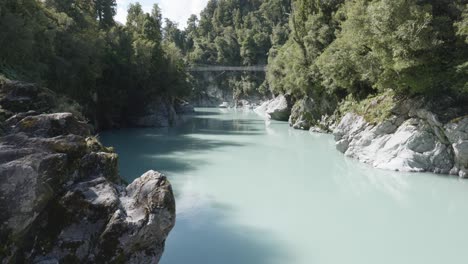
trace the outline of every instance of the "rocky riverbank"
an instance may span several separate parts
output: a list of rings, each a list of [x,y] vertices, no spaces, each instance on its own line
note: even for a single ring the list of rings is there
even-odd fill
[[[409,99],[398,102],[390,109],[390,115],[382,121],[371,123],[364,116],[351,112],[346,114],[337,125],[333,132],[338,150],[348,156],[369,164],[377,168],[399,171],[420,172],[429,172],[456,175],[465,179],[468,175],[468,116],[464,114],[463,109],[446,107],[431,104],[427,104],[420,100]],[[439,113],[436,108],[441,109]]]
[[[333,133],[336,141],[337,150],[348,156],[378,168],[390,170],[414,172],[429,172],[456,175],[463,178],[468,177],[468,111],[461,106],[455,107],[450,98],[439,99],[437,103],[427,101],[421,98],[403,99],[396,99],[393,94],[384,93],[383,95],[368,99],[360,103],[344,101],[340,104],[331,98],[318,97],[322,100],[305,97],[292,103],[288,97],[281,95],[269,101],[265,102],[254,111],[272,120],[289,121],[290,126],[296,129],[310,130],[312,132]]]
[[[56,94],[49,90],[32,84],[2,80],[0,84],[0,115],[1,127],[0,150],[0,244],[0,258],[2,263],[157,263],[163,252],[165,240],[175,223],[175,202],[170,183],[164,175],[154,171],[149,171],[128,186],[124,184],[118,173],[118,158],[111,148],[104,147],[91,133],[92,129],[82,118],[76,108],[69,102],[63,103]]]

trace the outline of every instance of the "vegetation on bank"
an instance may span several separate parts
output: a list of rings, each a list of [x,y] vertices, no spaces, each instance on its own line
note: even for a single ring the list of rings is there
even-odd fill
[[[268,81],[273,91],[298,94],[298,96],[320,90],[342,97],[351,95],[359,99],[365,98],[370,94],[390,89],[399,94],[415,95],[420,94],[431,96],[449,93],[457,97],[465,97],[468,93],[468,78],[466,64],[468,60],[468,46],[466,40],[467,5],[463,5],[464,1],[452,0],[437,1],[427,0],[422,1],[412,0],[380,0],[328,1],[298,0],[293,2],[293,11],[290,21],[291,34],[287,43],[280,50],[277,56],[272,56]],[[301,54],[294,57],[290,54]],[[285,78],[277,78],[278,74]],[[287,61],[286,57],[294,58]]]
[[[252,65],[268,63],[268,72],[262,84],[245,85],[246,81],[254,78],[255,74],[245,73],[241,76],[221,78],[224,87],[234,90],[234,95],[249,94],[252,86],[260,93],[270,91],[274,94],[287,93],[298,99],[308,96],[317,97],[326,93],[340,100],[351,97],[358,101],[387,90],[406,96],[420,95],[431,97],[450,95],[463,102],[468,94],[468,6],[465,0],[331,0],[327,1],[315,0],[271,0],[261,1],[229,0],[211,0],[197,21],[195,17],[191,18],[188,29],[181,33],[186,35],[185,53],[187,60],[194,63],[211,64]]]
[[[157,96],[180,97],[202,93],[208,85],[216,86],[235,99],[253,95],[290,94],[295,101],[304,98],[333,98],[333,102],[347,101],[345,108],[352,104],[359,105],[361,100],[377,97],[382,93],[390,92],[399,97],[420,96],[431,98],[450,96],[459,104],[466,104],[468,96],[468,3],[464,0],[240,0],[210,0],[200,16],[192,15],[183,31],[170,19],[163,22],[160,9],[156,4],[151,13],[146,14],[138,3],[130,5],[126,26],[114,22],[116,0],[5,0],[0,3],[0,72],[12,79],[30,80],[42,83],[54,90],[67,95],[84,106],[85,114],[104,128],[114,122],[124,122],[128,115],[142,111],[146,104]],[[188,73],[185,67],[195,64],[244,66],[268,64],[266,73]],[[381,115],[369,118],[377,120],[385,116],[386,110],[381,108]]]
[[[116,0],[47,0],[43,1],[31,0],[0,0],[0,70],[7,78],[38,82],[79,102],[84,108],[84,113],[101,128],[105,128],[115,122],[125,122],[130,114],[138,114],[155,96],[179,97],[188,94],[190,88],[181,53],[170,40],[167,33],[170,29],[164,29],[161,12],[156,4],[150,14],[144,13],[140,4],[130,5],[126,26],[116,23],[113,18],[116,13]]]
[[[386,90],[385,92],[375,95],[371,95],[367,98],[363,100],[357,100],[351,96],[349,96],[343,100],[338,109],[337,114],[341,116],[349,112],[355,113],[363,117],[368,122],[372,124],[377,124],[384,121],[392,115],[392,111],[395,107],[397,102],[397,98],[395,98],[395,93],[391,90]]]

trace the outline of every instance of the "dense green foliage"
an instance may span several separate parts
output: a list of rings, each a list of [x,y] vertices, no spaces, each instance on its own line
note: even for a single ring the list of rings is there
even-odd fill
[[[448,94],[458,99],[466,99],[468,95],[468,3],[463,0],[210,0],[200,16],[189,17],[186,29],[181,31],[176,24],[169,20],[162,21],[161,9],[156,5],[150,14],[145,13],[139,4],[130,5],[126,26],[114,23],[116,0],[2,0],[0,6],[0,72],[10,78],[24,79],[40,82],[79,101],[85,107],[87,116],[106,127],[117,121],[125,122],[129,115],[143,111],[146,103],[158,96],[183,97],[195,90],[195,96],[206,93],[206,87],[217,87],[226,99],[237,99],[247,96],[287,93],[297,100],[303,97],[339,99],[348,98],[359,100],[391,90],[392,94],[435,96]],[[267,64],[267,73],[237,72],[197,73],[187,74],[185,68],[194,65],[213,65],[246,66]]]
[[[466,0],[354,0],[350,1],[336,0],[325,1],[313,0],[295,0],[293,4],[293,11],[290,22],[291,33],[287,42],[278,53],[270,56],[268,83],[274,92],[290,93],[298,97],[308,94],[316,94],[328,93],[343,97],[350,94],[357,98],[364,98],[371,94],[389,89],[401,94],[433,96],[448,93],[461,98],[468,94],[466,64],[468,60],[468,47],[466,42],[467,30],[467,11]]]
[[[125,26],[114,22],[116,0],[48,0],[44,1],[30,0],[2,0],[0,6],[0,72],[11,78],[39,82],[76,100],[83,105],[87,115],[101,127],[107,127],[116,122],[125,122],[130,114],[138,114],[155,96],[177,97],[187,95],[189,88],[181,52],[170,39],[165,39],[163,35],[161,10],[155,5],[151,14],[144,13],[140,4],[134,4],[129,7],[128,20]]]
[[[294,0],[290,1],[282,0],[211,0],[199,17],[190,17],[187,29],[179,34],[185,41],[179,42],[189,63],[216,65],[260,65],[268,63],[267,75],[247,73],[239,74],[227,73],[209,78],[210,83],[217,82],[218,86],[233,92],[234,99],[241,96],[270,91],[274,94],[287,93],[298,99],[304,96],[318,96],[325,95],[343,98],[349,95],[358,99],[390,89],[399,94],[433,96],[441,94],[451,94],[459,99],[468,95],[468,44],[468,6],[465,0]]]
[[[289,33],[288,24],[288,15],[291,5],[290,0],[210,0],[198,19],[195,15],[188,20],[188,26],[182,34],[185,40],[184,44],[180,46],[183,50],[189,64],[204,65],[223,65],[234,66],[267,65],[268,55],[272,47],[278,47],[284,44]],[[265,73],[215,73],[208,77],[208,83],[232,93],[234,98],[238,98],[244,95],[258,94],[258,89],[265,80]],[[206,74],[194,74],[200,82],[197,88],[202,89],[209,84],[203,80]]]

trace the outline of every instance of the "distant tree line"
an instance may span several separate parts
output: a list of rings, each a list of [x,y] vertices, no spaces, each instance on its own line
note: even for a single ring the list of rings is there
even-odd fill
[[[186,29],[173,35],[172,41],[182,50],[188,64],[225,65],[234,66],[267,65],[270,51],[281,46],[287,41],[290,30],[288,26],[289,14],[291,10],[291,0],[210,0],[205,8],[198,17],[193,15],[188,20]],[[268,92],[264,85],[265,73],[231,73],[227,72],[223,74],[216,73],[207,81],[203,81],[203,74],[194,74],[194,80],[195,92],[202,90],[208,85],[216,84],[220,88],[232,93],[234,100],[243,96],[264,94]]]
[[[468,2],[463,0],[266,0],[210,0],[198,19],[195,15],[189,19],[186,30],[180,33],[185,41],[174,41],[183,50],[188,62],[202,64],[249,65],[269,63],[266,77],[253,74],[233,75],[226,74],[220,81],[220,85],[234,91],[234,97],[244,94],[260,93],[288,93],[297,98],[326,93],[339,97],[352,96],[359,99],[389,89],[394,90],[397,94],[435,96],[448,93],[456,98],[466,98],[468,94]]]

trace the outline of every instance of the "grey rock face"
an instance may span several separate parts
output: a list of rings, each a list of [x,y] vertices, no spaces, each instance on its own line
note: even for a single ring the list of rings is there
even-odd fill
[[[291,113],[291,107],[290,107],[288,99],[284,95],[280,95],[276,97],[276,98],[266,102],[264,102],[259,106],[255,108],[255,112],[270,119],[281,121],[288,121],[289,117]]]
[[[311,129],[311,131],[316,132],[325,133],[330,132],[330,128],[334,122],[333,121],[332,115],[336,106],[335,100],[329,96],[322,96],[319,100],[315,100],[310,97],[306,97],[297,101],[292,108],[291,114],[289,118],[289,122],[290,126],[296,129],[308,130]]]
[[[430,172],[446,174],[456,174],[462,177],[466,177],[468,162],[468,118],[463,118],[450,122],[444,126],[439,120],[435,114],[423,109],[412,109],[408,106],[407,116],[402,115],[399,117],[395,116],[377,125],[367,123],[364,118],[353,113],[346,114],[334,131],[337,149],[347,156],[355,158],[363,162],[368,163],[377,168],[400,171],[421,172]]]
[[[291,110],[289,103],[287,99],[284,95],[279,95],[279,96],[272,100],[268,105],[266,112],[269,116],[271,119],[281,121],[288,121]]]
[[[445,125],[445,134],[448,140],[452,146],[454,151],[455,159],[455,165],[451,172],[453,174],[457,174],[461,177],[465,178],[468,177],[468,117],[464,117],[457,120],[452,121]]]
[[[175,223],[175,204],[171,186],[164,175],[151,171],[136,180],[126,188],[118,174],[117,155],[93,138],[88,125],[69,113],[41,114],[36,112],[16,113],[12,111],[13,116],[4,123],[5,134],[0,139],[0,263],[157,263],[163,251],[165,239]]]
[[[175,108],[170,100],[160,97],[153,101],[147,108],[143,115],[132,118],[131,123],[132,125],[140,127],[168,127],[175,124],[177,121],[177,114]]]
[[[37,86],[33,84],[15,81],[11,81],[7,80],[5,83],[1,84],[0,97],[0,104],[4,110],[5,108],[12,113],[16,113],[25,112],[32,110],[40,112],[44,112],[49,110],[55,107],[55,102],[54,93],[47,89]]]
[[[307,130],[314,125],[315,121],[314,113],[315,111],[314,106],[315,108],[315,101],[311,98],[305,98],[296,102],[292,108],[291,114],[289,118],[289,125],[294,128],[297,129]]]

